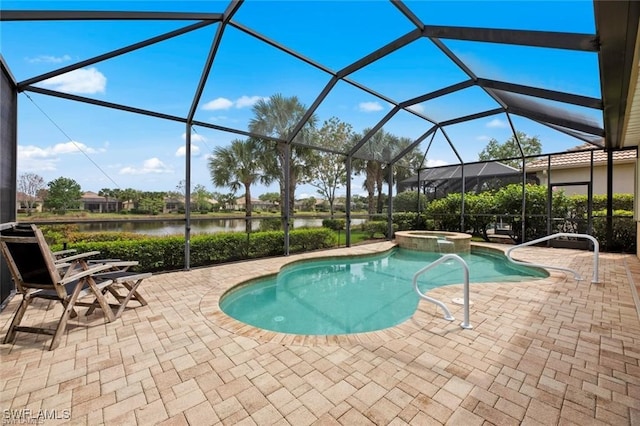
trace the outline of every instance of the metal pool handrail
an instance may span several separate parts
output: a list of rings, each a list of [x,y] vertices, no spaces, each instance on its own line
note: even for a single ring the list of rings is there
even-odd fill
[[[450,312],[445,304],[438,300],[425,295],[418,287],[418,277],[425,272],[430,269],[450,259],[456,261],[462,265],[464,269],[464,320],[461,324],[461,327],[465,329],[470,329],[474,328],[469,323],[469,268],[466,262],[459,256],[455,254],[446,254],[437,260],[426,266],[414,274],[413,281],[414,289],[421,299],[431,302],[442,308],[445,314],[444,319],[451,321],[455,319]]]
[[[592,236],[587,234],[567,233],[558,233],[550,235],[535,240],[526,242],[515,246],[508,249],[505,253],[506,256],[512,263],[520,265],[538,267],[549,269],[555,269],[572,273],[575,279],[579,281],[583,279],[579,273],[573,269],[556,266],[551,266],[517,261],[511,258],[511,252],[516,249],[523,247],[532,245],[549,240],[561,237],[572,237],[589,239],[594,245],[594,270],[592,279],[592,283],[596,284],[598,283],[599,251],[599,242]]]

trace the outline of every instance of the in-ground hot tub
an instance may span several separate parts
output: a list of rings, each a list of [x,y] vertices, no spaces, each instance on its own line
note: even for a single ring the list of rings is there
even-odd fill
[[[469,253],[470,249],[471,235],[464,233],[437,231],[400,231],[395,233],[395,240],[399,247],[414,250],[441,253]]]

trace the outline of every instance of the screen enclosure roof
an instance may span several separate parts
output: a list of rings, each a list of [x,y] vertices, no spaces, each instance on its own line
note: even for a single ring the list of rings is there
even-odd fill
[[[2,5],[2,60],[13,74],[20,92],[55,97],[191,125],[201,133],[227,134],[234,138],[255,137],[317,148],[321,150],[402,165],[407,154],[417,151],[423,154],[423,167],[432,164],[428,160],[447,157],[445,164],[477,161],[477,155],[491,138],[501,142],[519,132],[541,136],[544,153],[558,152],[583,143],[612,150],[637,145],[640,125],[631,113],[638,75],[637,41],[639,5],[634,1],[504,2],[395,1],[321,2],[218,1],[170,2],[6,2]],[[305,110],[283,130],[259,132],[251,123],[250,108],[274,95],[297,98]],[[333,117],[351,125],[355,136],[342,146],[329,146],[304,131],[311,121],[319,127]],[[67,76],[98,69],[109,79],[109,90],[92,94],[60,83]],[[44,52],[57,52],[63,59],[33,63]],[[39,37],[20,37],[26,27]],[[86,31],[98,42],[82,43]],[[164,80],[144,79],[145,73]]]

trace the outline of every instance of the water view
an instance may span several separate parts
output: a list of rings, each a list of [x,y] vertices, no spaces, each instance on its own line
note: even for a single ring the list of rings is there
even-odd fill
[[[156,236],[180,234],[184,234],[184,220],[166,220],[168,221],[146,222],[101,222],[81,223],[77,225],[81,232],[130,232]],[[195,220],[191,222],[191,234],[241,231],[245,230],[245,219],[207,219],[205,220]],[[316,218],[296,218],[292,221],[294,229],[309,227],[322,227],[322,219]],[[260,221],[263,219],[252,219],[252,230],[256,231],[260,230]],[[352,219],[352,226],[360,225],[366,219]]]

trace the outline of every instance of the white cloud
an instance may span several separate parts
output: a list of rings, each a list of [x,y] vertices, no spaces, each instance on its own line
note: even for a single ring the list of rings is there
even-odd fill
[[[379,111],[383,109],[382,105],[380,105],[380,103],[374,101],[372,102],[363,102],[359,103],[358,108],[360,111],[367,112],[372,112]]]
[[[87,69],[78,69],[43,81],[41,84],[62,92],[84,94],[105,93],[107,79],[97,68],[92,67]]]
[[[201,152],[199,147],[196,145],[192,145],[191,148],[191,157],[195,157],[199,156]],[[177,150],[175,154],[176,157],[184,157],[186,154],[186,146],[180,146]]]
[[[415,104],[408,107],[408,109],[418,113],[424,113],[425,110],[423,105],[419,104]]]
[[[265,100],[269,98],[258,96],[248,96],[244,95],[234,101],[227,98],[221,97],[215,99],[204,104],[202,107],[205,110],[227,110],[233,107],[239,109],[253,106],[256,103],[261,100]]]
[[[18,145],[17,153],[18,155],[18,161],[21,170],[52,171],[57,169],[56,165],[60,160],[62,155],[73,154],[78,154],[82,151],[88,154],[93,154],[107,151],[105,148],[96,149],[89,147],[81,142],[73,141],[63,143],[59,143],[49,147],[40,147],[33,145]]]
[[[475,138],[475,139],[479,141],[489,141],[491,138],[489,136],[485,135],[480,135]]]
[[[493,128],[505,128],[507,127],[507,123],[504,121],[496,118],[492,120],[486,124],[486,127]]]
[[[70,142],[59,143],[53,146],[43,148],[32,145],[22,146],[24,145],[18,145],[18,159],[37,158],[54,158],[60,155],[80,153],[82,151],[89,154],[92,154],[106,151],[105,148],[96,149],[89,147],[81,142],[73,141],[68,141]]]
[[[191,142],[194,143],[206,142],[207,139],[203,136],[199,134],[193,133],[191,135]],[[182,136],[182,140],[186,140],[186,133],[183,133]]]
[[[50,149],[53,154],[60,154],[79,153],[82,151],[89,154],[93,154],[106,151],[106,148],[95,149],[88,146],[80,142],[74,141],[71,141],[63,143],[59,143],[55,145]]]
[[[259,101],[262,100],[267,100],[268,98],[257,96],[242,96],[235,101],[235,106],[236,108],[240,108],[251,107]]]
[[[220,97],[204,104],[202,108],[205,110],[225,110],[230,108],[233,106],[233,102],[226,98]]]
[[[150,174],[156,174],[173,173],[172,169],[164,164],[161,160],[156,157],[144,160],[142,167],[138,168],[129,166],[122,168],[119,172],[119,174],[137,175]]]
[[[52,171],[56,170],[56,165],[59,161],[58,157],[52,155],[45,149],[31,145],[25,146],[18,145],[18,164],[21,171]]]
[[[66,54],[58,57],[50,55],[41,55],[34,57],[29,57],[25,58],[27,62],[32,63],[60,63],[72,60],[71,59],[71,55]]]
[[[435,167],[444,166],[449,164],[447,161],[435,159],[427,159],[426,167]]]

